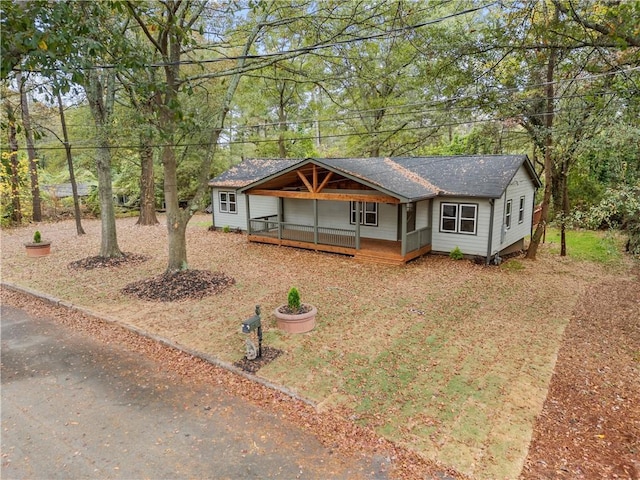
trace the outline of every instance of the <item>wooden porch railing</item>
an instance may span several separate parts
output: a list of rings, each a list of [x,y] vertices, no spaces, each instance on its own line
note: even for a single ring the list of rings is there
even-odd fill
[[[431,227],[426,227],[421,229],[411,232],[407,234],[407,244],[406,253],[411,252],[419,249],[431,243]]]
[[[277,215],[258,217],[250,220],[249,234],[257,234],[270,237],[277,238],[278,236],[278,226]]]
[[[318,244],[330,245],[349,248],[355,248],[355,230],[342,229],[327,227],[317,227],[317,236],[313,226],[277,221],[277,215],[260,217],[250,220],[250,234],[259,235],[267,237]]]

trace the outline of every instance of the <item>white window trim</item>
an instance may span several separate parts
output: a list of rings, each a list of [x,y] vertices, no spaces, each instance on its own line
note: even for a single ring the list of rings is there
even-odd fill
[[[511,228],[512,212],[512,200],[510,199],[506,201],[505,210],[505,227],[507,230]]]
[[[350,201],[350,224],[355,225],[356,207],[359,202],[360,208],[360,224],[364,226],[370,226],[377,227],[378,225],[379,212],[378,207],[378,203],[374,202],[360,202]],[[373,214],[375,217],[375,222],[373,223],[366,221],[367,217],[367,214]],[[367,205],[373,205],[372,209],[367,209]]]
[[[453,233],[467,235],[477,235],[478,213],[478,205],[469,203],[442,202],[440,205],[440,232],[445,233]],[[443,229],[443,219],[455,220],[455,230]],[[469,221],[473,220],[473,231],[462,231],[461,226],[463,220]],[[446,206],[454,206],[456,209],[455,217],[443,215],[445,205]],[[474,213],[474,217],[462,217],[462,211],[463,207],[468,207],[473,208]]]
[[[231,191],[219,191],[219,212],[222,213],[237,214],[237,196],[235,192]],[[223,200],[223,194],[226,195],[227,200]],[[231,205],[234,205],[235,207],[233,211],[231,211]],[[233,196],[233,200],[231,200],[231,196]]]
[[[524,195],[520,197],[519,210],[518,223],[520,224],[524,222],[525,204],[525,197]]]

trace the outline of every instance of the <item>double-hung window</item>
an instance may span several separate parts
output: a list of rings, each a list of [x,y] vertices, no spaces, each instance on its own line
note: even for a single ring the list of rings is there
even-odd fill
[[[373,226],[378,226],[378,204],[374,202],[350,202],[350,223],[355,224],[359,215],[360,225]],[[358,203],[360,206],[360,211],[358,216],[357,207]]]
[[[235,192],[231,192],[221,191],[219,194],[219,211],[222,213],[237,213],[237,209],[236,194]]]
[[[520,199],[519,204],[518,223],[522,223],[524,221],[525,203],[525,196],[521,196]]]
[[[506,229],[510,229],[511,225],[512,213],[512,200],[507,200],[505,210],[505,225]]]
[[[477,226],[477,204],[455,203],[441,203],[441,210],[440,231],[449,233],[476,234]]]

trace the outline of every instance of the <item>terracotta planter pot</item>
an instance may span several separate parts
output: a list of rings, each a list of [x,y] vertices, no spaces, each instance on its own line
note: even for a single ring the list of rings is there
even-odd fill
[[[28,257],[37,257],[46,256],[50,254],[51,242],[44,241],[46,242],[32,243],[25,243],[26,251]]]
[[[284,306],[283,304],[274,311],[277,321],[277,327],[282,330],[288,333],[304,333],[312,330],[315,326],[315,320],[317,313],[317,307],[310,305],[311,309],[309,312],[298,314],[286,314],[280,312],[280,308]]]

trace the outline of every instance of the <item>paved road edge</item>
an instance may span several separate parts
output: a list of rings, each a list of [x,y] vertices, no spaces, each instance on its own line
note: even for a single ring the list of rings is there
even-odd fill
[[[214,356],[201,352],[179,344],[163,337],[152,334],[134,326],[123,322],[117,319],[100,314],[87,308],[75,305],[69,302],[39,291],[11,283],[7,282],[0,282],[0,287],[37,298],[53,305],[75,311],[91,317],[103,322],[117,325],[131,332],[192,356],[195,357],[266,387],[279,392],[313,407],[317,410],[318,405],[317,403],[298,394],[292,390],[284,386],[276,384],[256,375],[244,371],[227,362],[222,361]]]

